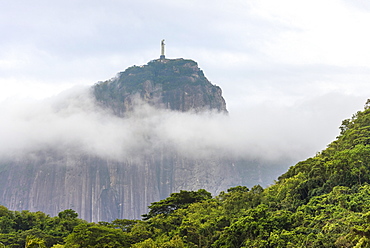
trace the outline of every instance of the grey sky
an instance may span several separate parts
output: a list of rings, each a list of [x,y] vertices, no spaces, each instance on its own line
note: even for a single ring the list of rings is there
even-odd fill
[[[0,101],[21,101],[25,98],[43,99],[52,96],[77,85],[92,85],[98,81],[106,80],[130,66],[144,64],[160,56],[160,41],[166,38],[166,57],[171,58],[189,58],[197,61],[209,80],[221,87],[231,115],[243,115],[249,117],[246,127],[256,129],[254,139],[270,141],[263,135],[276,136],[295,146],[302,146],[302,159],[324,148],[337,135],[340,122],[361,108],[370,94],[370,36],[367,31],[370,20],[370,6],[366,1],[316,0],[305,1],[283,0],[265,0],[179,1],[161,0],[156,1],[82,0],[45,1],[0,0],[0,75]],[[274,140],[276,146],[280,145],[279,140]]]

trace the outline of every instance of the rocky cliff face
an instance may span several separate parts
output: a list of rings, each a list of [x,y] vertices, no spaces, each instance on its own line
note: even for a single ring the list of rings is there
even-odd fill
[[[261,172],[260,167],[252,165],[245,169],[250,162],[222,155],[215,151],[208,152],[208,156],[198,157],[187,156],[173,149],[170,144],[159,144],[141,152],[116,159],[83,153],[83,149],[69,149],[61,151],[55,147],[22,155],[16,158],[0,161],[0,204],[14,210],[42,211],[54,215],[63,210],[71,208],[77,211],[81,218],[91,221],[109,221],[119,218],[138,218],[147,211],[147,207],[150,203],[167,197],[170,193],[182,190],[195,190],[203,188],[215,194],[236,185],[253,185],[259,183]],[[220,88],[210,83],[194,61],[181,59],[174,60],[154,60],[143,66],[134,66],[121,73],[114,79],[98,83],[91,89],[99,104],[121,118],[125,118],[135,108],[137,101],[147,103],[157,108],[162,108],[174,111],[189,111],[200,112],[210,110],[227,114],[226,106]]]
[[[94,93],[97,100],[107,107],[112,109],[114,113],[120,116],[124,116],[127,111],[132,110],[136,97],[140,95],[140,99],[156,107],[180,111],[196,111],[215,110],[219,112],[227,113],[225,100],[222,96],[221,88],[210,83],[198,66],[197,63],[191,60],[178,59],[166,60],[154,60],[143,66],[133,66],[122,72],[114,79],[99,83],[94,86]]]
[[[109,221],[119,218],[139,218],[142,214],[147,213],[147,206],[152,202],[168,197],[170,193],[182,190],[196,190],[204,188],[211,192],[216,193],[236,185],[244,184],[246,180],[257,182],[258,173],[257,168],[248,172],[247,178],[242,178],[242,167],[230,160],[214,159],[195,159],[180,157],[164,151],[163,152],[145,157],[140,161],[129,158],[124,162],[106,160],[96,157],[91,157],[80,155],[65,154],[58,158],[53,156],[45,160],[45,156],[40,156],[9,162],[0,174],[0,180],[1,204],[6,206],[10,209],[21,210],[41,211],[54,215],[66,209],[73,209],[79,213],[80,218],[90,221]]]

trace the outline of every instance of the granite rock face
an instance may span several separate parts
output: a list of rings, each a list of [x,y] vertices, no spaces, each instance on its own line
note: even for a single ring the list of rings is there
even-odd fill
[[[0,177],[1,204],[13,210],[21,210],[42,211],[51,215],[55,215],[66,209],[73,209],[79,213],[79,217],[89,221],[111,221],[118,218],[139,218],[142,214],[147,213],[147,207],[152,202],[168,197],[170,193],[182,190],[196,190],[203,188],[214,194],[245,182],[241,174],[241,167],[229,160],[215,159],[195,159],[180,157],[164,151],[162,153],[148,156],[139,161],[128,158],[125,162],[111,161],[93,157],[66,154],[61,157],[51,157],[45,161],[44,157],[36,157],[8,162],[7,167],[2,170]],[[253,174],[257,177],[258,171],[249,171],[248,178],[253,180]]]
[[[112,109],[116,115],[123,116],[128,111],[132,110],[135,97],[140,96],[140,99],[156,107],[163,108],[185,112],[188,111],[196,111],[215,110],[219,112],[227,113],[226,104],[222,94],[221,88],[210,83],[198,66],[197,63],[191,60],[178,59],[154,60],[143,66],[133,66],[122,72],[114,79],[99,83],[94,86],[94,93],[97,100],[105,106]]]
[[[51,148],[46,151],[40,151],[1,161],[0,166],[0,204],[14,210],[42,211],[53,216],[66,209],[73,209],[79,213],[79,217],[89,221],[111,221],[118,218],[139,218],[148,211],[147,207],[152,202],[168,197],[170,193],[182,190],[196,190],[203,188],[214,194],[237,185],[253,185],[259,183],[261,172],[258,166],[249,166],[247,171],[245,165],[250,162],[223,156],[216,151],[209,156],[196,158],[183,155],[172,149],[170,145],[163,144],[133,157],[128,156],[117,159],[109,159],[81,152],[72,149],[63,151]],[[109,110],[120,118],[125,118],[135,107],[138,100],[159,108],[182,112],[191,111],[195,113],[209,110],[222,113],[227,113],[225,101],[220,88],[210,83],[194,61],[181,59],[169,60],[154,60],[143,66],[134,66],[118,74],[116,78],[93,85],[92,91],[99,105]]]

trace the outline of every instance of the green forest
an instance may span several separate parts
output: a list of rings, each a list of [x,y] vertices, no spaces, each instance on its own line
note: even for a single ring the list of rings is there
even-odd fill
[[[186,247],[236,247],[370,247],[370,101],[368,100],[363,111],[357,112],[353,117],[342,122],[339,136],[322,151],[312,157],[293,166],[284,174],[279,177],[274,184],[266,188],[257,185],[249,189],[244,186],[233,187],[213,197],[204,188],[197,191],[182,191],[172,194],[167,198],[151,204],[147,212],[141,220],[118,219],[110,222],[89,223],[78,218],[78,214],[70,209],[62,211],[56,217],[51,217],[41,212],[12,211],[0,205],[0,247],[52,247],[56,248],[71,247],[87,248],[92,247],[131,247],[142,248],[171,247],[175,248]]]

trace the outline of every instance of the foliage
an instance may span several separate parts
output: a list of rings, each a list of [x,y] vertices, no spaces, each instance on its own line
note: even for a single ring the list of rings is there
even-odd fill
[[[32,247],[50,247],[58,243],[64,243],[63,238],[70,234],[76,225],[86,222],[77,218],[77,213],[72,210],[66,210],[60,213],[58,217],[51,217],[41,212],[17,211],[9,211],[5,206],[0,206],[0,245],[3,244],[7,247],[17,248]],[[65,214],[71,214],[67,219]]]
[[[101,248],[120,247],[129,247],[129,235],[121,230],[107,227],[106,226],[91,224],[81,224],[74,228],[73,232],[65,239],[67,248],[68,247],[84,248],[97,247]]]
[[[27,236],[26,241],[25,248],[46,248],[45,243],[45,241],[43,239],[31,236]]]
[[[186,208],[188,206],[192,203],[198,202],[209,199],[212,197],[210,193],[203,189],[196,191],[184,191],[182,190],[178,193],[172,193],[171,196],[161,201],[152,203],[149,207],[150,210],[148,214],[143,215],[144,219],[147,220],[155,216],[160,214],[167,215],[178,209],[182,208]]]

